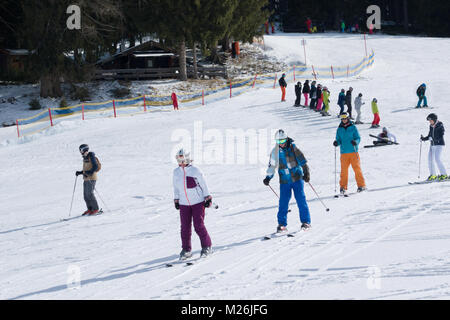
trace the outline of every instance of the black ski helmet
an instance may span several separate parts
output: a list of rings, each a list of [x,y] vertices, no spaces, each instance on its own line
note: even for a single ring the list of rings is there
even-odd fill
[[[88,151],[89,151],[89,146],[86,144],[81,144],[79,147],[80,154],[81,152],[82,154]]]
[[[436,114],[432,113],[428,115],[427,120],[434,120],[432,121],[436,122],[438,118]]]

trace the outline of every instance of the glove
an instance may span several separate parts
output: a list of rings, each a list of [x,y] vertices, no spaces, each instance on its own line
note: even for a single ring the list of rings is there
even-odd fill
[[[205,198],[205,201],[204,206],[207,208],[211,207],[212,202],[212,198],[213,197],[209,196]]]
[[[76,171],[76,176],[78,176],[84,173],[81,171]]]
[[[336,148],[338,146],[338,142],[335,140],[333,143],[333,144]]]
[[[355,146],[357,145],[357,142],[354,140],[352,140],[351,143],[354,147]]]
[[[303,180],[307,183],[309,183],[310,179],[310,175],[309,168],[307,165],[305,165],[302,167],[303,171]]]
[[[423,141],[427,141],[429,139],[427,137],[423,137],[423,136],[422,134],[420,138],[422,142]]]
[[[178,200],[174,200],[174,203],[176,210],[179,210],[180,206],[179,208],[179,201]]]
[[[270,182],[271,179],[268,177],[266,177],[263,181],[264,185],[268,186]]]

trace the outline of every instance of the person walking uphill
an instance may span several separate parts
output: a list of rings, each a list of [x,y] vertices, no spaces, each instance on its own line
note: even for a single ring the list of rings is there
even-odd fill
[[[190,154],[183,149],[180,149],[175,156],[178,163],[178,167],[173,172],[174,204],[176,209],[180,211],[181,230],[182,250],[180,254],[180,260],[184,260],[192,257],[191,248],[192,220],[193,222],[195,231],[200,239],[202,249],[201,252],[201,257],[208,256],[211,252],[212,241],[204,224],[205,214],[205,207],[209,208],[212,202],[212,198],[208,190],[206,183],[200,170],[191,164]]]
[[[422,100],[424,103],[423,107],[428,107],[427,101],[427,97],[425,96],[426,90],[426,84],[424,83],[420,85],[416,92],[416,93],[419,98],[419,100],[416,108],[421,108]]]
[[[356,182],[358,187],[357,192],[361,192],[366,190],[366,186],[360,164],[360,158],[358,152],[358,146],[360,142],[360,135],[355,125],[349,120],[348,115],[345,113],[341,115],[341,123],[337,129],[336,140],[332,143],[336,147],[340,146],[341,159],[340,157],[341,165],[340,188],[340,193],[344,195],[346,194],[348,187],[348,167],[351,165],[355,173]]]
[[[339,113],[338,117],[340,117],[340,115],[344,114],[344,107],[346,99],[345,90],[346,89],[341,89],[341,92],[339,93],[337,105],[338,104],[340,108],[340,113]]]
[[[421,140],[424,141],[431,140],[431,144],[428,158],[430,175],[427,180],[430,181],[438,180],[441,181],[449,179],[445,168],[441,160],[441,156],[443,149],[445,145],[444,136],[445,131],[443,123],[439,121],[436,114],[432,113],[427,118],[430,124],[429,134],[425,137],[421,136]],[[439,169],[440,175],[436,176],[435,161]]]
[[[281,78],[279,80],[279,84],[282,92],[282,96],[281,101],[284,102],[287,100],[285,98],[286,94],[286,90],[287,84],[285,80],[286,75],[283,73]]]
[[[268,187],[277,167],[280,180],[280,194],[278,216],[277,214],[278,222],[277,232],[287,232],[287,216],[289,203],[293,190],[299,211],[301,224],[301,228],[305,230],[311,227],[311,223],[310,212],[306,201],[306,197],[304,191],[304,182],[310,182],[310,175],[306,160],[303,154],[297,147],[284,131],[280,129],[275,135],[276,145],[271,152],[269,164],[267,171],[267,175],[263,182]]]
[[[96,156],[94,152],[89,152],[89,147],[86,143],[79,146],[79,150],[83,158],[83,171],[76,171],[76,176],[83,175],[83,189],[84,199],[86,203],[87,209],[82,215],[95,215],[100,213],[98,204],[96,198],[94,194],[97,177],[97,172],[101,169],[101,165]]]

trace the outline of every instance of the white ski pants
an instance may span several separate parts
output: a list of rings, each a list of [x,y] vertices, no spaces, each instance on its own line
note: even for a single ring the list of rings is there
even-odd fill
[[[430,175],[436,175],[436,171],[435,164],[436,163],[439,169],[440,174],[443,175],[447,175],[445,168],[441,160],[441,156],[443,149],[444,146],[440,145],[436,146],[431,146],[429,151],[428,160]]]

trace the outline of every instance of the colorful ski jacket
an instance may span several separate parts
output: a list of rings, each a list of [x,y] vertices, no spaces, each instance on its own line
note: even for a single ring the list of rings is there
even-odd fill
[[[379,113],[378,107],[376,102],[372,101],[372,110],[373,114]]]
[[[302,168],[307,162],[302,152],[293,144],[293,140],[289,138],[286,148],[280,148],[277,144],[273,149],[270,156],[269,165],[267,171],[267,175],[270,179],[274,176],[277,166],[280,180],[280,184],[287,184],[296,182],[302,179],[304,173]]]
[[[173,171],[173,180],[174,196],[174,200],[179,200],[179,205],[192,206],[199,203],[204,202],[205,198],[210,195],[204,178],[202,172],[196,167],[189,165],[184,168],[180,166]]]

